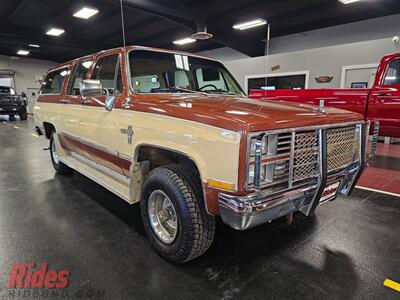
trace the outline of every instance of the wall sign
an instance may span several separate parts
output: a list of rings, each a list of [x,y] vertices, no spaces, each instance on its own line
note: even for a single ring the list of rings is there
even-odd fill
[[[334,77],[332,76],[318,76],[320,77],[316,77],[315,79],[317,83],[330,83]]]

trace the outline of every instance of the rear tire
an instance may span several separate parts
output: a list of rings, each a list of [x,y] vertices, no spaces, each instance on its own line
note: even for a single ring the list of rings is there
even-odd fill
[[[71,174],[73,171],[73,169],[72,169],[60,161],[58,158],[56,145],[54,141],[54,135],[57,133],[54,131],[52,131],[50,139],[50,155],[52,163],[54,168],[58,174]]]
[[[27,120],[28,116],[27,112],[26,107],[25,107],[21,108],[21,109],[19,113],[20,120]]]
[[[172,165],[168,166],[156,168],[150,172],[145,181],[142,189],[141,212],[143,223],[150,242],[152,246],[159,255],[174,263],[181,263],[189,261],[203,254],[210,246],[213,240],[215,229],[215,218],[207,213],[204,204],[201,187],[201,183],[189,168],[181,165]]]

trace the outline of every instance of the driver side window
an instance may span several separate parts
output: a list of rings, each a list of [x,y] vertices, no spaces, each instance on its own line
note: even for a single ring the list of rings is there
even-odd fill
[[[107,56],[99,59],[95,67],[93,72],[92,79],[98,79],[102,85],[105,94],[112,96],[121,95],[123,87],[121,74],[119,62],[119,55],[110,55],[112,56]]]
[[[387,85],[396,85],[400,84],[400,59],[395,59],[397,60],[393,60],[390,64],[385,78],[384,84]]]

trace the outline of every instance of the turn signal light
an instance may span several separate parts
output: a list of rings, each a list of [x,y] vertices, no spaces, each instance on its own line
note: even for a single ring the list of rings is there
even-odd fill
[[[212,187],[229,191],[234,191],[235,185],[231,183],[210,179],[206,181],[210,187]]]

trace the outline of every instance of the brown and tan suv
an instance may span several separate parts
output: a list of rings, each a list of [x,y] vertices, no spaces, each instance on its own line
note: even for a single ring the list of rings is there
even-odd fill
[[[359,114],[341,110],[282,102],[262,102],[247,98],[233,77],[220,62],[186,53],[141,47],[127,47],[105,51],[68,62],[49,70],[43,83],[34,112],[37,131],[50,139],[51,159],[57,173],[69,173],[73,169],[87,176],[130,203],[140,202],[143,222],[151,244],[159,254],[173,262],[186,262],[202,254],[209,248],[214,236],[215,217],[220,215],[224,223],[240,231],[298,211],[310,216],[320,203],[334,200],[338,193],[346,195],[351,192],[364,167],[367,124]]]

